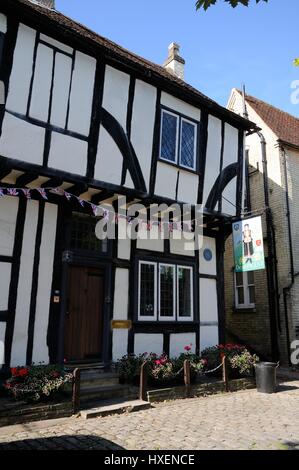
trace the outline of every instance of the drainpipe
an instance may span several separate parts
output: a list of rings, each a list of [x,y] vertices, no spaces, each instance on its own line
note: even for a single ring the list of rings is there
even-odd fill
[[[294,264],[294,259],[292,238],[292,234],[290,214],[289,193],[288,181],[287,162],[287,158],[285,150],[283,147],[281,147],[282,159],[284,171],[285,187],[286,205],[287,211],[286,213],[288,229],[289,246],[290,260],[290,265],[291,283],[287,286],[283,288],[284,313],[285,321],[286,335],[288,358],[289,366],[292,366],[290,359],[291,355],[289,322],[288,313],[288,296],[295,282],[295,278],[299,275],[299,273],[295,273]]]
[[[277,272],[277,262],[275,240],[275,231],[273,222],[272,213],[270,206],[269,199],[268,173],[267,168],[267,156],[266,141],[264,136],[259,129],[257,133],[260,139],[261,147],[263,171],[264,196],[266,211],[267,241],[268,247],[268,268],[269,300],[271,345],[273,360],[278,361],[279,359],[278,335],[277,324],[280,324],[278,287],[277,280],[278,279]]]

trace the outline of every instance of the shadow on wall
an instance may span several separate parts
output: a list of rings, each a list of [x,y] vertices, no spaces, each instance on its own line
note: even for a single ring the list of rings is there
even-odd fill
[[[110,441],[94,435],[62,435],[45,438],[41,438],[29,439],[0,443],[0,451],[7,450],[125,450],[122,447]]]

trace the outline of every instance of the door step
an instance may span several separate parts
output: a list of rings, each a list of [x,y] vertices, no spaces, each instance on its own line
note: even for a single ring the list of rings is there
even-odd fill
[[[116,414],[121,414],[127,412],[133,412],[151,408],[151,404],[148,402],[140,400],[119,401],[115,401],[103,401],[99,407],[95,407],[87,410],[82,410],[79,415],[84,419],[89,419],[111,415]]]
[[[97,400],[108,400],[120,398],[134,398],[138,396],[138,392],[133,392],[129,386],[117,384],[118,385],[102,386],[91,387],[85,388],[81,388],[80,393],[80,399],[81,403],[84,403]]]

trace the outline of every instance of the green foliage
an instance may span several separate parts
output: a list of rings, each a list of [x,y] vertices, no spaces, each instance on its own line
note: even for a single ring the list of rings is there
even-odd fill
[[[197,0],[196,4],[196,8],[197,10],[201,8],[203,8],[205,10],[206,10],[211,6],[216,4],[217,2],[217,0]],[[234,8],[241,4],[241,5],[248,6],[251,0],[223,0],[228,3]],[[256,0],[256,3],[260,3],[261,1],[268,2],[268,0]]]
[[[249,351],[248,350],[244,350],[241,354],[234,355],[234,356],[230,358],[230,365],[232,369],[237,369],[241,376],[242,375],[250,375],[252,372],[254,366],[259,360],[259,358],[255,355],[251,355]]]

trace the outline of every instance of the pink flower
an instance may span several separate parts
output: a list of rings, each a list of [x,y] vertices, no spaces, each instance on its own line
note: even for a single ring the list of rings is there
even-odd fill
[[[156,360],[155,363],[157,365],[161,365],[161,360]]]
[[[184,347],[184,350],[188,352],[191,350],[191,345],[188,345]]]
[[[206,366],[208,364],[208,360],[206,359],[202,359],[201,361],[204,366]]]

